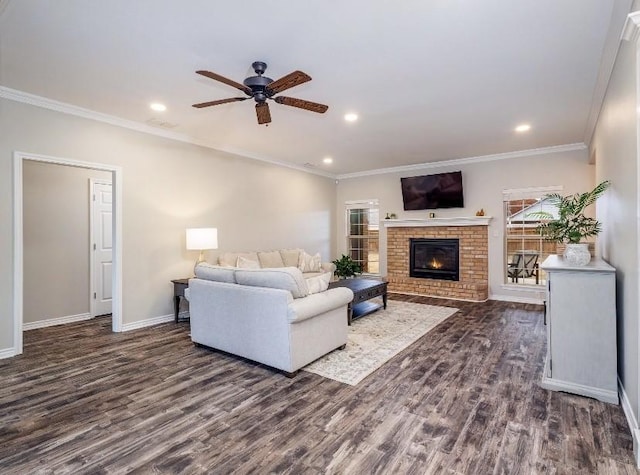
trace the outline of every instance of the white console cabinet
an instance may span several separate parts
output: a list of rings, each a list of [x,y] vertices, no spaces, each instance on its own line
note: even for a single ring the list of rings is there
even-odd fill
[[[610,403],[618,404],[617,377],[616,323],[615,269],[599,258],[593,258],[589,264],[580,267],[568,265],[561,256],[551,255],[539,266],[547,272],[547,294],[545,318],[547,329],[547,357],[541,386],[547,389],[567,392],[590,397]]]

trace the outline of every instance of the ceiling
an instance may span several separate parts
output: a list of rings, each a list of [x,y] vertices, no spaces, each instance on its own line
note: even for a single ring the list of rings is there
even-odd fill
[[[159,123],[194,142],[256,158],[301,166],[338,176],[370,170],[586,142],[590,138],[630,0],[441,0],[367,1],[269,0],[236,2],[205,0],[113,0],[100,2],[81,0],[4,0],[0,2],[0,85],[117,117],[147,124]],[[211,70],[240,83],[251,72],[250,64],[258,59],[268,64],[267,76],[276,79],[298,68],[313,77],[312,81],[288,90],[286,95],[330,105],[326,114],[318,114],[270,102],[273,122],[267,127],[258,125],[251,100],[195,110],[190,104],[243,95],[233,88],[194,73],[200,69]],[[155,100],[168,106],[164,113],[153,112],[148,105]],[[346,112],[358,112],[360,120],[349,124],[342,118]],[[531,131],[516,134],[514,126],[529,122]],[[327,155],[335,160],[329,166],[321,161]]]

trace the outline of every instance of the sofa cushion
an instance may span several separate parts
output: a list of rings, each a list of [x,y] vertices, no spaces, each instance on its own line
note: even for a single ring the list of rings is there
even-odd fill
[[[310,294],[306,282],[299,269],[291,267],[281,267],[283,268],[259,269],[238,269],[235,273],[235,277],[238,284],[257,287],[264,287],[288,290],[295,299],[305,297]]]
[[[219,282],[236,283],[235,274],[235,269],[233,268],[218,266],[203,262],[196,265],[194,272],[196,277],[207,280]]]
[[[259,262],[245,257],[243,256],[239,256],[237,260],[237,265],[236,263],[237,268],[248,269],[260,269],[261,267]]]
[[[312,256],[303,251],[302,251],[299,258],[298,267],[302,272],[319,272],[321,269],[321,257],[319,253]]]
[[[298,264],[301,251],[300,249],[286,249],[278,251],[280,252],[285,267],[298,267]]]
[[[243,257],[254,261],[259,263],[259,260],[256,252],[241,253],[227,252],[219,255],[218,260],[219,265],[226,267],[237,267],[237,262],[239,257]]]
[[[260,268],[278,268],[285,267],[285,265],[281,255],[279,251],[273,251],[269,252],[258,252],[258,257],[260,264]]]
[[[333,273],[327,272],[311,277],[304,276],[309,290],[309,294],[313,294],[326,291],[327,289]]]

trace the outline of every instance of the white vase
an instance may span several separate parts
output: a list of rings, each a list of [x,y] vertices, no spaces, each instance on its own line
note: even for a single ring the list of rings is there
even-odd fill
[[[565,250],[563,256],[567,263],[574,266],[583,266],[589,263],[591,259],[591,255],[588,248],[588,243],[579,243],[575,244],[566,244]]]

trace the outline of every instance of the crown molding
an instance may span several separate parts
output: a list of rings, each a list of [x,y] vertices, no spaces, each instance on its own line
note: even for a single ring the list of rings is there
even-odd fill
[[[98,112],[33,94],[0,85],[0,98],[2,98],[83,118],[93,120],[115,126],[184,143],[200,146],[205,148],[238,156],[270,164],[332,179],[336,179],[336,175],[331,173],[290,163],[280,161],[264,156],[231,147],[220,147],[184,134],[168,130],[161,129],[142,123]]]
[[[637,41],[640,36],[640,12],[631,12],[627,17],[622,32],[621,39],[627,41]]]
[[[176,141],[204,147],[205,148],[242,157],[331,179],[344,179],[444,167],[473,163],[477,163],[571,151],[584,150],[588,147],[583,143],[579,143],[533,149],[480,156],[394,167],[384,168],[338,175],[319,170],[281,161],[233,147],[221,147],[174,131],[161,129],[142,123],[98,112],[0,85],[0,98],[6,99],[79,117],[104,123],[115,126]]]
[[[632,0],[614,0],[612,13],[606,37],[598,70],[598,74],[592,96],[591,103],[584,133],[584,143],[590,145],[592,140],[593,136],[606,94],[609,82],[614,69],[615,63],[627,25],[629,21],[629,12],[632,6]]]
[[[111,125],[161,137],[183,142],[194,142],[188,136],[167,130],[159,129],[149,125],[94,111],[44,97],[9,88],[4,86],[0,86],[0,98],[4,98],[10,100],[50,110],[83,118],[97,121]]]
[[[586,150],[587,146],[583,143],[569,144],[517,151],[488,155],[424,163],[404,166],[385,168],[353,173],[337,175],[336,179],[345,179],[376,175],[398,173],[451,166],[511,159],[565,152]]]

